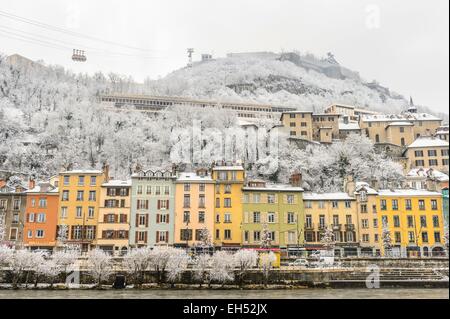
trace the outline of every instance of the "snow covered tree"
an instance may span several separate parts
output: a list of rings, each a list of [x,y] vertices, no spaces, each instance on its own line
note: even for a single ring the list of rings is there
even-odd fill
[[[267,286],[270,273],[273,268],[273,264],[276,260],[276,255],[272,252],[268,252],[270,253],[264,253],[260,254],[259,259],[259,261],[260,269],[263,275],[264,281],[264,286]]]
[[[245,279],[246,274],[254,267],[257,266],[258,257],[258,253],[254,250],[245,250],[241,249],[234,254],[234,261],[239,270],[238,273],[238,277],[240,288],[243,284]]]
[[[233,254],[225,251],[216,251],[212,257],[211,267],[210,274],[211,280],[222,284],[223,286],[227,282],[234,280],[234,268],[235,264]]]
[[[201,287],[203,283],[208,282],[209,285],[210,281],[210,269],[212,265],[212,257],[208,254],[200,254],[195,258],[194,263],[195,267],[194,272],[194,276],[200,283],[200,287]]]
[[[263,226],[261,234],[261,248],[268,248],[271,246],[272,240],[270,231],[269,231],[267,223],[264,223]]]
[[[33,253],[27,250],[23,249],[14,250],[12,254],[8,256],[7,263],[11,271],[12,275],[12,281],[13,289],[17,289],[20,281],[24,272],[27,271],[32,263],[33,257]]]
[[[0,213],[0,245],[2,245],[4,241],[6,233],[5,216],[5,214],[1,212]]]
[[[392,243],[391,234],[387,221],[383,221],[382,230],[382,240],[384,252],[384,256],[387,257],[391,257],[392,255]]]
[[[145,272],[149,267],[151,263],[150,259],[152,255],[151,248],[147,247],[140,248],[136,248],[132,249],[124,256],[123,261],[123,265],[126,270],[131,274],[132,274],[134,279],[134,283],[136,287],[141,287],[143,283],[144,279]]]
[[[77,246],[70,245],[66,245],[63,250],[58,251],[54,252],[51,258],[56,264],[57,266],[61,268],[61,271],[64,276],[64,280],[66,280],[68,273],[72,271],[75,267],[77,261],[80,256],[80,252]]]
[[[161,246],[155,246],[152,250],[150,256],[150,267],[156,272],[158,284],[164,283],[165,279],[165,273],[169,262],[171,257],[174,253],[175,248],[171,247]]]
[[[40,278],[46,278],[44,279],[50,280],[50,288],[53,288],[54,282],[57,277],[62,273],[62,269],[61,265],[58,265],[53,259],[49,258],[47,258],[42,261],[35,269],[35,287],[37,287]]]
[[[179,280],[182,275],[187,269],[190,258],[184,249],[173,249],[171,251],[171,255],[168,262],[167,267],[168,276],[167,277],[173,288],[176,281]]]
[[[87,266],[88,272],[94,279],[97,287],[100,288],[101,286],[101,282],[109,277],[112,272],[113,268],[112,261],[112,256],[100,249],[93,249],[88,253],[87,258]]]
[[[327,226],[322,236],[321,240],[321,244],[322,244],[324,249],[328,251],[333,251],[335,246],[335,236],[330,226]]]

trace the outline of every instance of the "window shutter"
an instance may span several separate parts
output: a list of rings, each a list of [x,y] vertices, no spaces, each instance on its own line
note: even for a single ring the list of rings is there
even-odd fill
[[[156,231],[156,243],[159,243],[159,231]]]
[[[160,210],[161,206],[160,200],[158,200],[157,203],[157,209]]]
[[[166,200],[166,209],[169,209],[169,200]]]
[[[124,233],[125,235],[125,239],[128,239],[129,237],[129,231],[125,231]]]
[[[71,238],[69,239],[74,239],[74,226],[71,226]]]
[[[144,243],[147,243],[148,236],[148,232],[146,232],[148,231],[144,232]]]
[[[136,224],[136,228],[137,227],[139,226],[139,214],[136,214],[136,222],[135,220]]]
[[[30,222],[30,214],[28,213],[26,217],[26,221],[29,222]]]
[[[147,200],[145,200],[145,209],[148,209],[149,207],[149,201]]]
[[[166,216],[166,220],[169,225],[170,222],[170,214],[167,214]]]
[[[106,231],[102,231],[102,238],[105,239],[106,237]]]
[[[114,218],[115,223],[119,222],[118,221],[118,217],[120,217],[116,214],[115,213]]]
[[[244,223],[248,223],[249,221],[249,214],[250,213],[246,212],[244,214]]]
[[[103,222],[106,223],[107,223],[107,216],[109,215],[105,214],[104,214],[103,218]]]
[[[160,214],[156,214],[156,223],[159,224],[160,222]]]
[[[147,215],[146,213],[145,220],[145,226],[148,227],[149,217],[148,213]]]

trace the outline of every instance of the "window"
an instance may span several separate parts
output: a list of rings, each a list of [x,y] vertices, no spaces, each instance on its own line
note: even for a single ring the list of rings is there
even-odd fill
[[[138,199],[137,202],[137,209],[140,210],[148,209],[148,202],[149,204],[148,200],[146,200]]]
[[[369,235],[367,234],[363,234],[363,242],[369,242]]]
[[[353,224],[352,219],[352,215],[346,215],[346,223],[349,225]]]
[[[169,232],[167,231],[157,231],[156,241],[159,243],[159,242],[166,243],[168,242],[169,234]]]
[[[96,201],[96,191],[89,191],[89,201]]]
[[[378,219],[373,219],[373,226],[374,228],[378,228]]]
[[[427,221],[426,216],[420,216],[420,221],[421,227],[426,228],[427,226]]]
[[[199,197],[199,208],[205,208],[205,196],[204,194],[200,194]]]
[[[46,214],[44,213],[39,213],[37,216],[37,221],[38,223],[42,223],[46,222]]]
[[[381,210],[383,211],[387,210],[387,205],[386,200],[382,199],[380,202]]]
[[[338,209],[338,208],[339,204],[338,206],[338,201],[332,201],[332,208],[334,209]]]
[[[442,165],[445,166],[449,166],[449,159],[442,159]]]
[[[407,220],[408,228],[414,228],[414,220],[413,216],[407,216]]]
[[[253,234],[253,240],[257,242],[258,241],[260,241],[261,235],[260,231],[254,231]]]
[[[28,230],[27,233],[27,238],[31,239],[33,237],[32,233],[33,234],[32,230]]]
[[[183,207],[186,208],[190,208],[190,195],[186,195],[185,193],[184,198]]]
[[[224,188],[224,193],[227,194],[231,194],[231,185],[225,185]]]
[[[76,207],[76,218],[82,218],[82,207]]]
[[[215,207],[218,208],[220,208],[220,198],[216,198],[216,203]]]
[[[44,238],[44,230],[36,230],[36,238],[40,238],[40,239]]]
[[[275,195],[273,194],[268,194],[267,198],[268,204],[274,204],[275,202]]]
[[[404,127],[400,127],[400,129],[399,127],[400,133],[404,133],[405,132]]]
[[[398,210],[398,200],[394,199],[392,201],[392,210]]]
[[[310,215],[306,215],[305,226],[306,228],[311,229],[312,227],[312,216]]]
[[[411,199],[407,199],[406,198],[405,203],[406,210],[412,210],[412,203]]]
[[[146,193],[147,195],[151,195],[152,193],[152,187],[149,185],[147,185],[146,188]],[[142,190],[141,191],[142,193]]]
[[[394,238],[395,236],[395,242],[397,243],[401,243],[401,233],[399,232],[395,232]]]
[[[377,234],[374,235],[374,240],[375,242],[379,242],[379,235]]]
[[[181,229],[180,232],[180,240],[185,241],[191,241],[192,239],[193,233],[192,229]]]
[[[431,157],[436,157],[437,155],[437,151],[435,150],[428,150],[428,156]]]
[[[66,176],[68,175],[64,176],[63,180],[63,184],[64,186],[68,186],[69,185],[70,177],[71,176]]]
[[[405,146],[406,145],[405,138],[401,138],[401,146]]]
[[[190,223],[190,212],[188,211],[184,211],[183,216],[183,223]]]
[[[375,139],[376,143],[380,143],[380,136],[377,134],[376,133]],[[369,127],[371,124],[372,123],[369,123]]]
[[[369,228],[369,221],[367,219],[363,219],[362,222],[362,228],[365,229]]]
[[[400,226],[400,217],[398,215],[394,215],[396,216],[393,216],[394,223],[394,227],[399,228]]]
[[[337,215],[333,215],[333,225],[337,226],[338,224],[339,226],[339,216]]]
[[[323,229],[324,227],[325,229],[325,215],[320,215],[319,218],[319,228]]]
[[[88,217],[89,219],[93,219],[95,214],[95,212],[94,207],[88,207]]]
[[[245,231],[244,234],[244,242],[248,242],[249,240],[249,231]]]
[[[69,191],[67,190],[63,190],[62,197],[62,201],[68,201],[69,199]]]
[[[424,160],[416,160],[415,162],[415,166],[418,167],[423,167],[425,164]]]
[[[61,207],[61,211],[60,213],[61,219],[65,219],[67,218],[68,208],[66,207]]]
[[[432,211],[433,210],[438,210],[437,200],[431,200]]]
[[[231,198],[224,198],[224,207],[227,208],[231,208],[232,206],[231,202]]]
[[[205,213],[204,211],[200,211],[198,214],[198,223],[205,223]]]
[[[324,209],[325,207],[325,202],[323,201],[319,201],[318,205],[319,207],[319,209]]]
[[[440,243],[441,241],[441,233],[439,232],[435,232],[434,234],[434,238],[436,243]]]
[[[433,217],[433,227],[435,228],[439,228],[440,226],[439,220],[439,216],[435,215]]]
[[[409,231],[408,234],[408,242],[411,243],[415,243],[415,235],[413,231]]]
[[[224,216],[224,223],[230,223],[232,222],[231,213],[225,213]]]
[[[353,242],[355,240],[354,235],[354,233],[350,231],[349,231],[347,232],[346,233],[346,238],[347,242]]]
[[[138,185],[137,188],[137,195],[142,195],[143,190],[143,186],[142,185]]]
[[[77,196],[76,200],[79,201],[83,201],[84,199],[84,191],[77,191]]]
[[[189,183],[185,183],[184,186],[184,190],[185,192],[189,192],[190,190],[190,184]]]
[[[275,223],[275,213],[269,212],[267,216],[267,222],[270,223]]]
[[[156,186],[155,189],[155,195],[161,195],[161,187],[160,186]]]
[[[91,176],[90,179],[90,186],[96,186],[97,179],[96,176]]]
[[[416,157],[423,157],[423,151],[416,151],[414,152],[415,156]]]
[[[360,208],[361,206],[361,213],[367,213],[368,209],[367,211],[367,205],[365,204],[361,204]]]
[[[28,216],[28,222],[33,223],[35,220],[35,215],[34,213],[30,213]]]
[[[423,200],[419,200],[419,210],[425,210],[425,201]]]
[[[286,200],[287,198],[287,203],[289,204],[293,204],[295,203],[294,196],[295,195],[287,195]]]
[[[428,243],[428,233],[426,232],[422,232],[422,242],[427,243]]]
[[[438,166],[438,160],[436,159],[430,159],[429,162],[429,166]]]
[[[288,224],[292,224],[296,223],[296,221],[295,214],[291,212],[288,212],[287,215],[287,222]]]
[[[200,185],[199,183],[199,192],[205,192],[205,184],[201,183]]]
[[[147,215],[143,214],[138,214],[137,216],[138,222],[138,226],[143,226],[147,227]]]
[[[441,150],[441,155],[444,156],[449,156],[449,150],[447,149],[443,149],[445,150]]]
[[[232,238],[232,234],[231,230],[227,229],[224,232],[224,239],[227,240],[231,240]]]
[[[78,179],[78,186],[84,186],[85,178],[84,176],[79,176]]]
[[[291,122],[290,125],[290,127],[296,127],[296,123],[295,122]]]
[[[215,235],[215,239],[218,240],[220,239],[220,230],[218,229],[216,229]]]
[[[260,223],[261,221],[261,216],[260,212],[254,212],[253,215],[253,223]]]
[[[39,207],[42,208],[46,208],[47,206],[47,199],[45,198],[40,198],[39,201]]]
[[[136,238],[138,242],[146,242],[147,240],[147,232],[139,231],[141,232],[137,232]]]

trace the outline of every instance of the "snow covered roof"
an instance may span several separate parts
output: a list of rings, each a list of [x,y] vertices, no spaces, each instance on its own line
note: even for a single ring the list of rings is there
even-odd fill
[[[356,199],[344,192],[340,192],[338,193],[304,193],[303,198],[305,200],[354,200]]]
[[[359,123],[357,122],[348,122],[350,123],[339,122],[339,130],[359,130],[361,129]]]
[[[75,170],[65,171],[60,174],[94,174],[99,175],[103,174],[103,172],[102,170],[86,169],[78,169],[80,170]]]
[[[249,186],[243,187],[244,192],[245,191],[273,191],[278,192],[276,191],[295,192],[304,192],[303,188],[299,187],[295,187],[290,185],[280,184],[266,184],[266,186],[264,187],[251,187]]]
[[[384,190],[379,190],[379,196],[383,196],[396,197],[400,196],[403,197],[408,196],[406,197],[421,196],[442,196],[442,194],[441,193],[424,190],[410,189],[397,189],[393,190],[383,189]]]
[[[422,177],[435,179],[441,182],[449,181],[449,176],[446,174],[431,168],[417,168],[409,171],[406,176],[407,178]]]
[[[121,187],[119,186],[126,187],[130,187],[131,185],[131,180],[125,180],[127,181],[121,180],[111,180],[107,182],[102,184],[103,187]]]
[[[378,191],[371,187],[370,186],[368,183],[364,182],[356,182],[356,186],[355,193],[359,193],[360,191],[364,190],[368,193],[366,194],[374,195],[378,194]]]
[[[216,166],[212,169],[215,171],[238,171],[243,170],[245,169],[241,166]]]
[[[392,122],[403,121],[442,121],[442,119],[432,115],[425,113],[406,113],[402,114],[391,114],[369,115],[362,115],[361,120],[365,122],[389,122],[394,121]]]
[[[208,183],[212,183],[213,181],[211,177],[209,176],[202,176],[195,174],[197,173],[191,172],[193,173],[181,173],[178,179],[177,178],[177,182],[193,182]]]
[[[408,148],[413,148],[432,147],[449,147],[449,142],[433,137],[418,137],[413,143],[408,146]]]
[[[27,190],[26,193],[53,193],[58,194],[58,188],[57,188],[53,186],[48,182],[40,182],[32,189]]]

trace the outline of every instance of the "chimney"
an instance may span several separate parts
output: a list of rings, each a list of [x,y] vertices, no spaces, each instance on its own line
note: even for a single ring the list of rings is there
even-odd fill
[[[353,196],[355,192],[356,188],[356,183],[355,183],[352,175],[349,175],[345,178],[344,183],[344,190],[348,195]]]
[[[35,188],[35,180],[32,178],[30,178],[28,184],[28,186],[30,190]]]
[[[103,173],[105,176],[105,182],[108,182],[110,180],[109,173],[109,166],[106,162],[103,164],[102,171],[103,169]]]
[[[300,172],[296,172],[292,174],[289,180],[290,184],[294,187],[301,187],[302,183],[302,174]]]
[[[178,168],[176,164],[172,164],[172,175],[176,176],[178,171]]]
[[[377,179],[372,179],[370,184],[372,188],[376,190],[377,192],[379,189],[379,183]]]

